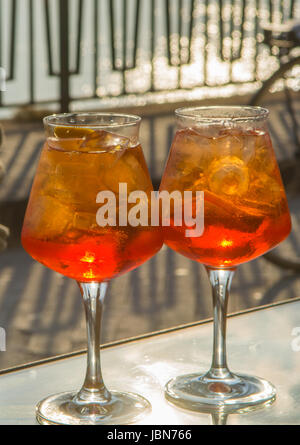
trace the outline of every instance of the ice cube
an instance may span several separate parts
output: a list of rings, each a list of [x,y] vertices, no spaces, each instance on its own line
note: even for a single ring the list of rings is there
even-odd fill
[[[56,199],[63,204],[67,203],[75,209],[90,212],[95,211],[97,194],[101,191],[108,190],[104,180],[104,176],[118,160],[118,154],[111,152],[89,152],[82,153],[78,151],[74,152],[69,152],[54,150],[48,150],[44,158],[44,169],[39,168],[39,174],[36,181],[41,194],[49,196]]]
[[[129,145],[130,141],[128,138],[102,130],[94,131],[90,134],[85,137],[83,142],[81,143],[80,148],[84,151],[89,151],[112,152],[117,153],[121,156],[126,149]]]
[[[216,138],[223,134],[225,134],[228,130],[224,130],[224,126],[222,124],[206,125],[200,124],[202,125],[197,126],[197,125],[193,127],[193,130],[197,132],[200,135],[204,137],[209,138],[211,139]]]
[[[187,181],[192,185],[199,176],[200,174],[205,172],[214,158],[214,154],[212,148],[212,139],[199,133],[193,129],[188,129],[184,130],[181,130],[177,132],[172,145],[171,151],[166,174],[169,176],[177,176],[179,171],[181,177],[186,177]]]
[[[207,173],[210,164],[214,158],[214,154],[212,148],[212,139],[203,134],[199,133],[198,129],[191,128],[180,130],[175,135],[166,169],[161,184],[161,188],[169,191],[176,190],[196,190],[203,189],[205,185]]]
[[[251,183],[249,188],[248,199],[255,203],[259,206],[267,204],[272,206],[277,204],[281,199],[284,193],[282,184],[274,178],[265,173],[261,172],[256,177],[251,180]]]
[[[219,134],[219,136],[213,139],[213,148],[215,152],[216,156],[222,157],[227,156],[234,156],[242,158],[244,143],[243,133],[237,130],[233,131],[224,131]]]
[[[275,168],[276,168],[277,164],[273,149],[272,144],[270,137],[267,133],[263,133],[255,136],[255,156],[251,161],[249,165],[253,171],[266,173],[268,174],[272,173]]]
[[[66,203],[73,206],[79,203],[88,203],[91,198],[95,204],[97,192],[96,186],[97,182],[97,176],[94,170],[95,166],[93,163],[85,165],[84,163],[70,160],[69,162],[58,162],[55,169],[55,172],[46,178],[40,191],[44,195],[57,199],[62,204]]]
[[[216,160],[212,163],[208,173],[209,177],[209,187],[211,191],[217,194],[235,196],[240,196],[244,194],[248,191],[249,181],[249,176],[248,169],[242,160],[235,156],[229,156]]]
[[[211,143],[212,139],[198,132],[193,129],[185,129],[177,132],[173,145],[173,149],[181,155],[190,157],[192,160],[193,158],[197,161],[204,160],[210,154],[211,148]]]
[[[26,218],[26,223],[28,226],[29,231],[32,236],[39,239],[48,240],[52,240],[64,236],[69,226],[73,219],[74,213],[71,207],[66,204],[62,204],[56,199],[49,196],[39,196],[33,195],[30,201],[28,209],[28,214]]]
[[[79,231],[89,232],[92,231],[97,231],[99,228],[96,221],[96,212],[91,213],[85,212],[75,212],[74,215],[72,222],[72,228]]]
[[[245,132],[243,138],[243,142],[242,159],[244,162],[249,163],[255,156],[256,140],[256,136],[255,136],[251,133]]]
[[[234,156],[238,157],[242,160],[247,163],[255,156],[256,140],[258,133],[254,131],[245,131],[237,129],[226,129],[221,131],[218,137],[214,139],[214,146],[217,155],[222,156]]]
[[[152,185],[146,165],[138,155],[136,149],[128,149],[124,155],[109,169],[104,174],[104,182],[108,189],[118,194],[119,188],[119,183],[126,183],[127,187],[128,193],[138,190],[147,192],[152,189]]]

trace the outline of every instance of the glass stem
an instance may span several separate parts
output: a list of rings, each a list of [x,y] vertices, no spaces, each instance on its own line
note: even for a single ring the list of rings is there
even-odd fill
[[[91,402],[105,403],[111,401],[111,396],[109,392],[106,388],[103,381],[101,369],[100,354],[100,345],[101,323],[104,300],[107,288],[107,283],[93,283],[78,283],[82,294],[86,317],[87,329],[87,343],[88,347],[87,352],[87,368],[85,380],[82,388],[75,398],[77,403]]]
[[[207,267],[208,275],[212,286],[213,302],[214,326],[214,334],[213,355],[211,368],[207,375],[209,377],[217,380],[218,379],[231,378],[233,377],[228,368],[226,357],[226,321],[228,300],[231,283],[235,270],[236,269],[214,269]]]
[[[212,420],[212,424],[215,425],[227,425],[228,413],[221,411],[211,412]]]

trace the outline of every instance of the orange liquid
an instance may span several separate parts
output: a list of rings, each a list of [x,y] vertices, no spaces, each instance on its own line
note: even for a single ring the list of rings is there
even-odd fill
[[[138,266],[147,260],[160,250],[162,243],[162,235],[158,228],[146,227],[101,227],[97,224],[96,215],[100,205],[96,203],[96,196],[101,191],[107,190],[115,192],[118,199],[119,182],[127,183],[129,193],[135,190],[143,190],[149,195],[153,189],[142,151],[140,146],[125,148],[119,145],[110,150],[104,138],[105,150],[101,151],[98,135],[94,140],[92,135],[87,144],[82,144],[81,134],[76,138],[49,140],[44,147],[31,193],[22,232],[22,243],[26,251],[35,259],[46,266],[66,276],[82,282],[109,280]],[[103,138],[111,137],[103,132]]]
[[[202,236],[193,238],[186,237],[185,232],[189,227],[177,227],[171,222],[171,227],[164,227],[165,243],[176,251],[192,259],[212,267],[233,267],[258,257],[278,244],[291,232],[291,222],[285,194],[270,138],[267,132],[249,131],[248,132],[224,130],[213,136],[204,135],[193,129],[179,130],[174,140],[161,185],[161,190],[174,191],[204,191],[204,232]]]

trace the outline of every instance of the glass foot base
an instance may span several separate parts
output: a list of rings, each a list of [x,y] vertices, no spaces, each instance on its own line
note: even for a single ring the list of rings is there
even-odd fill
[[[221,409],[225,411],[248,410],[259,405],[270,403],[276,399],[276,389],[267,381],[259,378],[246,375],[235,375],[231,374],[231,377],[226,379],[219,379],[211,378],[207,375],[192,374],[178,377],[167,383],[165,394],[166,399],[172,403],[185,409],[202,412],[209,412]]]
[[[111,401],[103,403],[96,402],[86,403],[81,403],[75,402],[76,392],[64,393],[48,397],[39,403],[36,408],[36,415],[37,419],[40,424],[73,425],[98,425],[129,424],[137,421],[151,412],[151,406],[149,402],[141,396],[131,393],[123,393],[111,392]]]

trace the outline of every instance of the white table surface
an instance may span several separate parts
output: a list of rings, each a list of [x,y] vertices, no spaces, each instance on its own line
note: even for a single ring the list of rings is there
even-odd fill
[[[271,406],[247,413],[239,414],[230,414],[226,420],[226,424],[300,424],[300,350],[300,301],[295,301],[228,318],[227,340],[228,362],[231,370],[260,376],[270,381],[276,386],[278,393],[277,400]],[[156,335],[106,348],[101,351],[103,374],[108,389],[136,392],[146,397],[152,403],[152,414],[142,420],[140,424],[160,425],[211,424],[213,420],[210,414],[185,411],[172,406],[164,400],[164,384],[171,378],[180,374],[207,371],[210,365],[212,345],[212,322],[198,325]],[[85,354],[79,355],[29,367],[0,375],[0,424],[27,425],[37,424],[35,417],[35,406],[38,401],[51,394],[80,388],[85,374],[86,358]]]

